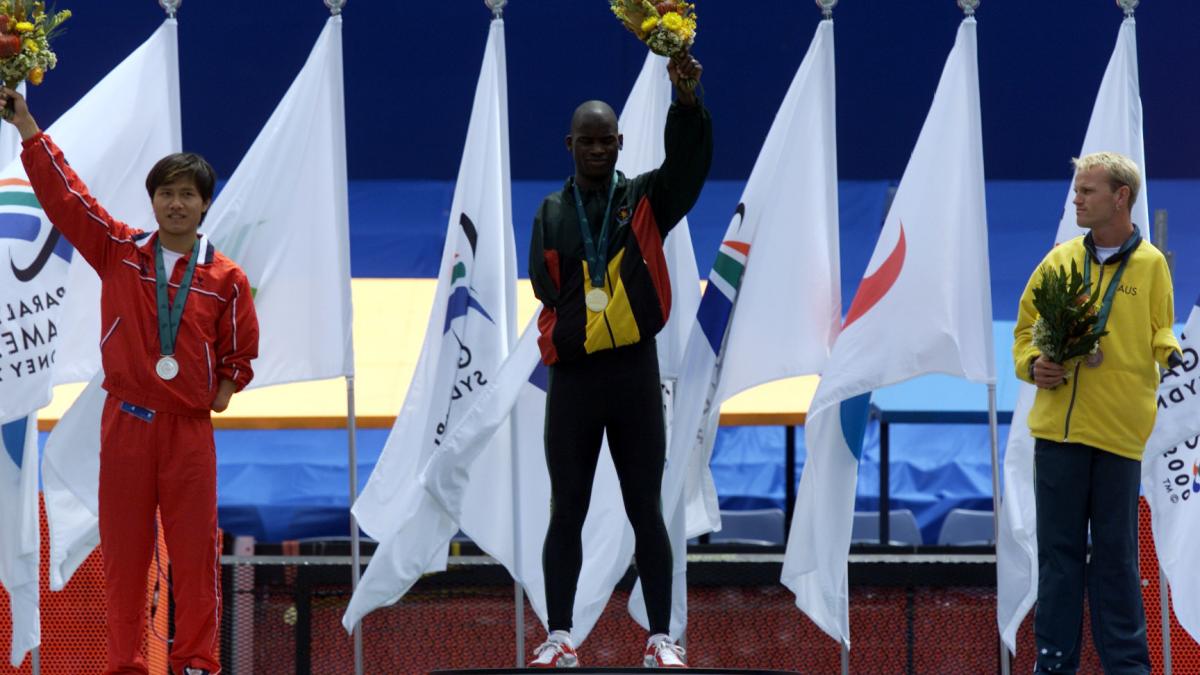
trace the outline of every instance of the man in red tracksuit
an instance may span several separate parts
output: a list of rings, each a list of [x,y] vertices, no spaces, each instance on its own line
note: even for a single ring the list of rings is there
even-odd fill
[[[172,566],[176,632],[170,655],[171,670],[182,675],[214,675],[221,670],[217,657],[220,606],[215,453],[210,411],[224,411],[231,397],[252,379],[251,361],[258,353],[258,329],[250,287],[243,271],[196,232],[211,202],[215,179],[211,166],[196,154],[170,154],[155,165],[145,181],[159,228],[156,233],[141,232],[113,218],[95,201],[52,140],[40,131],[21,96],[4,87],[0,92],[0,108],[12,101],[14,111],[10,119],[23,138],[22,160],[38,200],[51,222],[99,274],[101,281],[101,348],[107,396],[102,420],[99,489],[99,524],[107,587],[108,673],[148,673],[140,651],[144,627],[146,578],[156,539],[156,508],[160,512]]]

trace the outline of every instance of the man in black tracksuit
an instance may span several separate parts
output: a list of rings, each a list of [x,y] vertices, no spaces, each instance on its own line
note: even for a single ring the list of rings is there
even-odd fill
[[[636,537],[635,561],[644,586],[651,636],[642,659],[647,667],[683,667],[682,650],[669,638],[672,568],[671,549],[661,510],[661,485],[665,461],[665,435],[655,336],[669,319],[670,283],[662,242],[670,230],[695,204],[712,160],[711,119],[693,90],[680,86],[680,80],[697,80],[703,68],[692,56],[670,61],[668,70],[677,95],[665,127],[666,157],[660,168],[630,179],[614,170],[622,141],[613,109],[600,101],[585,102],[575,112],[565,144],[575,160],[575,171],[562,190],[546,197],[535,218],[529,258],[529,274],[536,297],[545,305],[539,319],[539,345],[550,372],[546,414],[546,453],[552,492],[551,517],[542,555],[551,635],[536,651],[533,666],[570,667],[578,663],[570,637],[574,598],[582,560],[581,538],[603,435],[606,431],[625,506]]]

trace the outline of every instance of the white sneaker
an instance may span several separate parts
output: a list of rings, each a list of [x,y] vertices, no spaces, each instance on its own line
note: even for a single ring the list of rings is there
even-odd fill
[[[548,637],[547,641],[538,646],[534,652],[534,658],[528,665],[533,668],[573,668],[578,667],[578,659],[569,634],[565,631],[554,631]]]
[[[649,638],[644,652],[643,663],[644,668],[687,668],[685,660],[685,649],[677,644],[666,634],[656,634]]]

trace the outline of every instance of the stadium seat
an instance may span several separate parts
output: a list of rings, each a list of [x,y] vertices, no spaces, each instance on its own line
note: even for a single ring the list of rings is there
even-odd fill
[[[956,545],[960,546],[979,545],[991,545],[995,544],[994,531],[994,513],[990,511],[957,508],[950,511],[944,521],[938,537],[938,545]]]
[[[889,511],[889,544],[894,545],[921,545],[923,541],[915,516],[911,510],[907,509]],[[879,543],[879,514],[876,510],[866,512],[855,512],[853,522],[851,544],[864,544]]]
[[[722,510],[720,514],[722,526],[721,531],[710,534],[709,543],[717,543],[753,544],[767,546],[782,545],[784,541],[784,510],[776,508],[768,509],[738,510]]]

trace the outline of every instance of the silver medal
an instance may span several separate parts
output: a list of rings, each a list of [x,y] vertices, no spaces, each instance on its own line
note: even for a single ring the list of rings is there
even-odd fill
[[[157,362],[155,366],[156,372],[161,379],[170,381],[177,376],[179,372],[179,364],[173,356],[167,355],[163,355]]]

